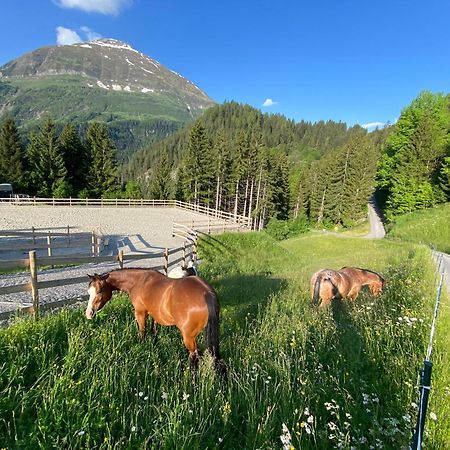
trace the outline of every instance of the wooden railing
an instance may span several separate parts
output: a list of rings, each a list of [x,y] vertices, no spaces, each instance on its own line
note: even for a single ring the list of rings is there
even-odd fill
[[[29,257],[25,259],[10,260],[0,261],[0,269],[4,270],[22,268],[28,268],[30,271],[30,281],[26,283],[0,287],[0,295],[10,294],[24,292],[31,292],[32,306],[19,308],[20,312],[31,313],[35,318],[39,317],[40,309],[46,309],[64,306],[79,301],[79,298],[71,299],[66,299],[41,305],[39,302],[39,289],[69,285],[87,282],[87,276],[58,279],[43,281],[39,281],[38,267],[53,265],[60,265],[113,262],[118,262],[119,267],[123,268],[124,261],[163,258],[164,263],[159,265],[155,265],[148,268],[163,272],[167,275],[169,268],[181,262],[185,265],[187,256],[190,252],[193,259],[196,259],[197,252],[196,241],[186,242],[181,246],[159,252],[140,254],[135,255],[129,254],[125,254],[121,250],[117,256],[75,256],[53,257],[37,257],[34,250],[29,252]],[[7,319],[15,315],[17,311],[7,311],[0,314],[0,320]]]
[[[56,227],[38,228],[32,227],[28,229],[4,230],[0,230],[0,243],[4,237],[10,241],[6,244],[0,244],[0,254],[4,252],[11,252],[35,249],[46,249],[49,257],[53,256],[53,250],[58,249],[66,249],[70,248],[74,249],[85,248],[85,254],[98,255],[103,244],[103,238],[98,225],[91,228],[68,226],[66,227]]]
[[[242,227],[241,223],[224,220],[212,218],[208,218],[208,220],[196,220],[194,219],[186,221],[174,222],[172,224],[172,236],[176,236],[185,239],[191,240],[194,238],[196,239],[198,234],[210,234],[223,233],[226,231],[237,231],[239,232]]]

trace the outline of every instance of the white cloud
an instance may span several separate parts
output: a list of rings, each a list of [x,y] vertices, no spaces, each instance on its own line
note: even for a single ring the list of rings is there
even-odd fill
[[[278,102],[276,102],[269,98],[267,98],[264,102],[262,106],[267,107],[268,107],[278,104]]]
[[[85,33],[86,37],[88,41],[93,41],[101,38],[102,36],[98,33],[92,30],[89,27],[83,26],[80,28],[83,33]]]
[[[133,0],[53,0],[57,5],[64,8],[73,9],[79,9],[86,12],[94,12],[109,15],[117,16],[121,9],[131,4]]]
[[[364,128],[369,131],[372,131],[376,129],[377,128],[382,128],[387,124],[384,122],[369,122],[371,123],[361,124],[362,128]]]
[[[56,28],[57,38],[57,44],[60,45],[69,45],[77,43],[82,42],[82,40],[78,34],[74,31],[70,29],[62,27],[63,26],[59,26]]]

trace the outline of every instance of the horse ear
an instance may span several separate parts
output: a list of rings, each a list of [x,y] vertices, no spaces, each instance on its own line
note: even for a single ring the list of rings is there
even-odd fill
[[[106,281],[107,277],[108,279],[109,273],[106,274],[100,275],[99,274],[99,278],[103,281]]]
[[[92,276],[94,275],[86,274],[89,279],[92,280],[96,277]]]

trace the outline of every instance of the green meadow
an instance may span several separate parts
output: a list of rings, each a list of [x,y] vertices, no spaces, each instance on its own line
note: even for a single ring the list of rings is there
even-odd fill
[[[210,357],[204,356],[197,374],[193,378],[187,367],[187,352],[176,327],[161,327],[157,340],[138,341],[130,303],[126,296],[118,295],[91,321],[85,320],[83,309],[67,310],[35,322],[18,318],[12,326],[0,330],[0,448],[37,449],[327,449],[407,448],[416,418],[418,398],[417,375],[425,355],[435,296],[436,274],[429,247],[414,243],[385,239],[380,241],[312,234],[278,243],[264,233],[243,233],[207,237],[200,242],[201,275],[216,288],[221,304],[221,351],[228,367],[228,382],[215,375]],[[345,264],[378,270],[388,281],[382,296],[374,299],[364,290],[354,304],[344,301],[327,310],[314,310],[309,300],[309,279],[314,271],[326,267],[337,269]],[[450,441],[450,312],[448,298],[444,294],[433,357],[434,369],[429,411],[435,419],[427,418],[426,448],[446,449]]]
[[[446,203],[430,209],[420,210],[398,217],[395,223],[388,232],[389,237],[393,239],[399,239],[405,241],[421,243],[428,245],[432,248],[446,253],[450,253],[450,203]]]

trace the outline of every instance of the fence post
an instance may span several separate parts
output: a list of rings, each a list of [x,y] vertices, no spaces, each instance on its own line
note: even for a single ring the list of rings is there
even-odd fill
[[[72,198],[70,195],[69,200],[69,205],[72,206]]]
[[[192,255],[192,259],[194,262],[197,261],[197,242],[198,241],[194,240],[193,247]]]
[[[118,254],[118,258],[119,268],[122,269],[123,269],[124,253],[122,249],[120,250],[119,250]]]
[[[167,277],[168,273],[168,251],[167,246],[164,251],[164,273]]]
[[[29,252],[30,273],[31,279],[31,289],[33,308],[33,314],[36,321],[39,317],[39,297],[38,293],[37,274],[36,253],[35,249]]]
[[[47,252],[49,257],[53,256],[52,255],[52,250],[51,243],[52,245],[51,236],[51,231],[48,231],[47,242]]]
[[[211,234],[210,218],[210,217],[208,214],[208,234]]]
[[[98,234],[96,232],[96,256],[100,256],[100,241],[101,241]]]
[[[52,206],[55,206],[55,199],[56,198],[52,197]]]
[[[95,232],[93,229],[91,236],[91,251],[93,258],[95,255]]]

